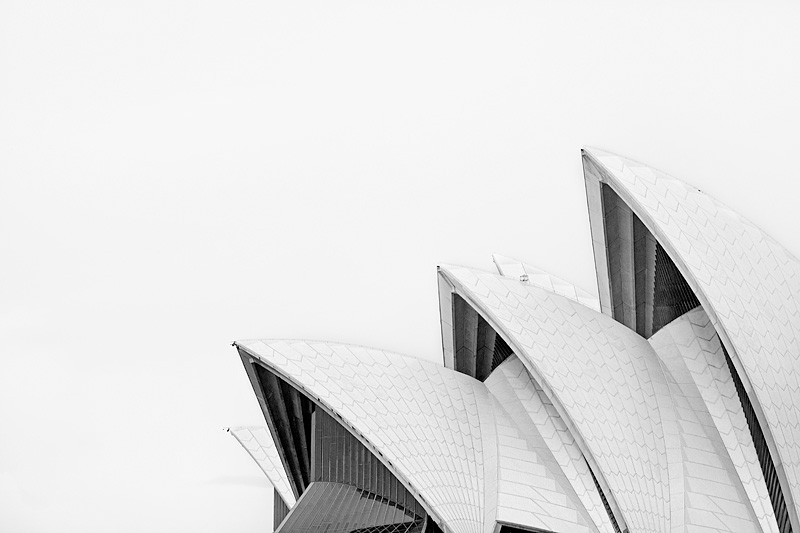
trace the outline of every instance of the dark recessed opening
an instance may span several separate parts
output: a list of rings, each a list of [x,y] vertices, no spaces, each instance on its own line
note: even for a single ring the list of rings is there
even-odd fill
[[[253,364],[274,430],[273,436],[298,499],[295,507],[290,510],[275,492],[274,523],[280,532],[335,533],[422,533],[423,529],[434,532],[438,529],[417,500],[385,465],[347,428],[292,385],[272,371],[257,362]]]
[[[700,304],[699,300],[666,251],[638,217],[610,186],[602,184],[602,194],[608,270],[613,317],[647,339],[664,326]]]
[[[455,369],[483,382],[491,373],[498,366],[514,352],[503,339],[481,315],[461,296],[453,294],[454,347]]]

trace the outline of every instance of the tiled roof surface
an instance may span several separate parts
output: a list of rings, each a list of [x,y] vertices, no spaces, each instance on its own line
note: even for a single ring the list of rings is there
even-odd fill
[[[526,279],[527,282],[578,302],[600,312],[600,302],[596,296],[557,277],[529,264],[497,254],[493,254],[493,260],[498,270],[501,275],[519,280]]]
[[[553,531],[598,531],[604,533],[613,533],[611,523],[592,480],[586,461],[568,429],[548,398],[530,377],[524,366],[516,356],[511,356],[484,382],[497,400],[496,411],[506,413],[505,417],[498,417],[498,520]]]
[[[491,533],[499,522],[548,532],[613,533],[616,526],[631,533],[726,532],[778,533],[774,509],[764,474],[755,448],[768,449],[758,434],[754,443],[747,417],[752,417],[751,397],[780,473],[784,473],[791,492],[783,495],[800,511],[800,262],[752,224],[693,187],[643,165],[598,150],[585,149],[587,190],[599,278],[607,276],[602,198],[600,182],[608,184],[642,222],[666,251],[702,305],[665,325],[648,341],[611,317],[609,280],[600,279],[600,299],[532,266],[501,256],[493,257],[500,275],[463,267],[441,266],[438,281],[445,366],[371,348],[313,341],[242,341],[235,344],[329,411],[387,465],[443,527],[445,533]],[[455,367],[454,345],[473,331],[456,338],[454,304],[472,306],[482,318],[476,327],[494,341],[496,332],[506,344],[485,383],[446,367]],[[289,505],[296,503],[273,440],[265,428],[231,428]],[[738,371],[729,369],[726,348]]]
[[[732,357],[740,363],[765,418],[767,438],[773,438],[790,487],[796,510],[800,513],[800,262],[775,241],[750,222],[709,196],[682,181],[636,162],[597,149],[586,149],[585,153],[605,170],[610,185],[629,205],[666,249],[696,293]]]
[[[668,499],[669,494],[666,451],[661,423],[660,402],[669,402],[667,387],[656,356],[646,340],[614,320],[572,300],[524,282],[473,269],[442,266],[439,270],[496,325],[509,337],[510,345],[552,399],[558,401],[560,413],[575,435],[580,435],[584,446],[601,470],[629,526],[635,531],[662,532],[668,529]]]
[[[689,529],[702,526],[724,531],[777,533],[777,525],[759,462],[741,405],[716,332],[702,308],[696,308],[664,327],[649,340],[663,362],[674,401],[679,431],[680,455],[670,462],[672,490],[673,520],[681,520]]]
[[[484,526],[484,481],[483,446],[493,428],[493,423],[481,428],[481,421],[492,414],[487,391],[483,384],[464,375],[432,363],[375,349],[330,343],[295,341],[243,341],[236,344],[275,370],[341,418],[345,424],[366,440],[366,444],[393,466],[395,474],[424,499],[453,533],[480,533]]]

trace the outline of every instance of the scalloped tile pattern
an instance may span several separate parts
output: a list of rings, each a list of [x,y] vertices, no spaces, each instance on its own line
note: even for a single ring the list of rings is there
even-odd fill
[[[763,410],[767,425],[765,432],[773,438],[788,481],[796,512],[800,516],[800,261],[756,226],[714,199],[680,180],[636,162],[597,149],[585,149],[587,153],[607,171],[612,186],[629,204],[667,250],[697,294],[712,322],[724,341],[730,340],[729,353],[740,361],[756,396],[750,399]]]
[[[594,295],[559,278],[543,270],[529,264],[497,254],[493,254],[493,260],[499,273],[504,276],[519,280],[527,278],[527,282],[576,301],[598,312],[601,310],[599,299]]]
[[[702,308],[696,308],[664,327],[649,340],[664,364],[679,421],[681,458],[677,462],[677,475],[673,476],[672,504],[686,504],[682,510],[674,512],[691,528],[703,525],[721,531],[762,531],[766,533],[777,533],[777,524],[747,423],[716,332]]]
[[[581,435],[583,449],[596,461],[631,531],[644,532],[669,532],[669,489],[666,450],[660,412],[672,409],[667,384],[656,355],[646,340],[612,319],[574,301],[527,283],[486,272],[460,267],[441,266],[439,270],[489,318],[508,337],[515,352],[556,405],[560,415],[574,435]]]
[[[451,531],[475,533],[494,530],[496,521],[549,530],[582,533],[613,533],[580,451],[552,407],[515,357],[484,383],[432,363],[379,350],[337,344],[296,341],[243,341],[236,344],[287,378],[334,413],[388,461],[403,480],[432,506]],[[236,436],[246,442],[248,451],[259,453],[260,449],[244,428],[237,428]],[[278,458],[273,443],[271,457]]]
[[[337,415],[370,445],[375,453],[386,460],[399,478],[406,481],[412,492],[421,495],[452,533],[481,533],[484,527],[484,470],[483,455],[484,441],[491,440],[495,425],[489,423],[481,424],[481,419],[491,421],[490,395],[483,384],[467,376],[432,363],[379,350],[348,345],[298,341],[257,341],[236,342],[240,347],[283,375],[292,383]]]
[[[496,409],[505,411],[510,419],[503,429],[498,428],[498,436],[502,445],[499,450],[499,476],[501,480],[498,492],[498,520],[554,531],[577,531],[584,530],[613,533],[613,528],[595,486],[583,455],[563,421],[542,390],[536,385],[519,359],[512,354],[484,382],[498,402]],[[554,513],[550,508],[554,505],[561,507],[561,512]],[[564,517],[568,517],[570,522],[565,523]],[[508,443],[503,441],[504,436],[508,438]]]

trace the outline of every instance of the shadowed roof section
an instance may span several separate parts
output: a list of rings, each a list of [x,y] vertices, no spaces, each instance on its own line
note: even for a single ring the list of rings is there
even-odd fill
[[[756,226],[698,189],[664,173],[641,164],[597,149],[585,148],[584,165],[601,302],[604,312],[612,313],[608,263],[603,253],[606,238],[603,220],[602,187],[609,187],[641,222],[667,254],[707,314],[737,370],[773,457],[789,508],[794,530],[800,529],[798,521],[800,496],[800,310],[800,261]]]

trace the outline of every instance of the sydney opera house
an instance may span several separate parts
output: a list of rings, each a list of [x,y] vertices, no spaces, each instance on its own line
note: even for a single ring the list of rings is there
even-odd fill
[[[753,224],[694,187],[645,165],[594,149],[584,149],[582,156],[599,298],[522,262],[495,255],[496,273],[451,265],[437,268],[443,355],[441,364],[371,348],[314,341],[250,340],[235,343],[265,418],[266,426],[229,429],[274,484],[275,531],[318,533],[519,533],[725,532],[800,533],[800,261]]]

